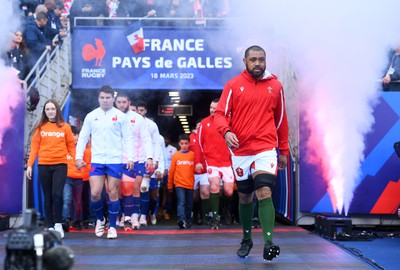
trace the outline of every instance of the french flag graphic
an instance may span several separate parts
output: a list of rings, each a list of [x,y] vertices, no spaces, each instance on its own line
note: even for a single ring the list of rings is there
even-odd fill
[[[140,22],[136,22],[138,23],[132,23],[129,27],[128,25],[129,29],[127,32],[127,38],[131,47],[135,54],[138,54],[145,50],[144,43],[143,29],[141,26]]]

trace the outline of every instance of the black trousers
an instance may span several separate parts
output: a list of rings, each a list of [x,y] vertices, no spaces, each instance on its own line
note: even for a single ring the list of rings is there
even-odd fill
[[[54,223],[62,223],[63,197],[63,190],[67,175],[67,164],[56,164],[54,165],[38,165],[38,173],[39,181],[41,185],[44,197],[44,206],[45,216],[47,227],[54,227]]]

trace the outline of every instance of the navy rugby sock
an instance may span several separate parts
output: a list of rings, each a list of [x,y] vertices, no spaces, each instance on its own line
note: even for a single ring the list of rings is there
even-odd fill
[[[103,202],[100,198],[100,200],[96,202],[91,201],[91,208],[95,214],[97,219],[101,221],[104,221],[103,208]]]
[[[122,198],[124,205],[124,214],[126,217],[130,217],[133,213],[134,201],[134,199],[131,194],[130,196],[125,196]]]
[[[149,211],[148,212],[149,208],[150,196],[150,192],[148,191],[146,192],[141,193],[141,214],[147,216]]]
[[[118,199],[117,201],[111,202],[113,201],[109,201],[108,204],[109,222],[109,228],[112,227],[116,228],[116,223],[117,217],[119,213],[120,207],[120,203]]]
[[[140,197],[133,197],[133,212],[134,214],[138,214],[140,213],[141,199]]]

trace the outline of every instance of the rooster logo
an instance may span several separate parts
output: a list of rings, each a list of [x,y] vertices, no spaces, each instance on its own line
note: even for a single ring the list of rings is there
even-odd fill
[[[94,59],[96,60],[94,66],[98,67],[102,65],[102,61],[106,53],[106,52],[105,48],[101,39],[96,38],[95,41],[96,48],[91,44],[87,44],[83,47],[82,52],[82,56],[85,61],[90,61]]]

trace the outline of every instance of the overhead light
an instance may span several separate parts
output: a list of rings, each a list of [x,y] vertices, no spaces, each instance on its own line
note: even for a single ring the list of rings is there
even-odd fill
[[[186,134],[190,134],[191,133],[190,130],[184,130],[185,135]]]
[[[171,100],[178,100],[181,98],[178,96],[173,96],[172,95]]]
[[[179,104],[175,104],[177,103],[173,104],[171,105],[173,106],[179,106]]]
[[[186,116],[179,116],[180,119],[186,119]]]
[[[189,125],[182,125],[183,128],[186,129],[184,128],[189,128]]]
[[[184,125],[188,125],[189,124],[188,121],[181,121],[181,124]]]
[[[181,101],[179,100],[174,100],[175,103],[179,103]]]
[[[169,96],[172,97],[179,97],[179,92],[169,92]]]

